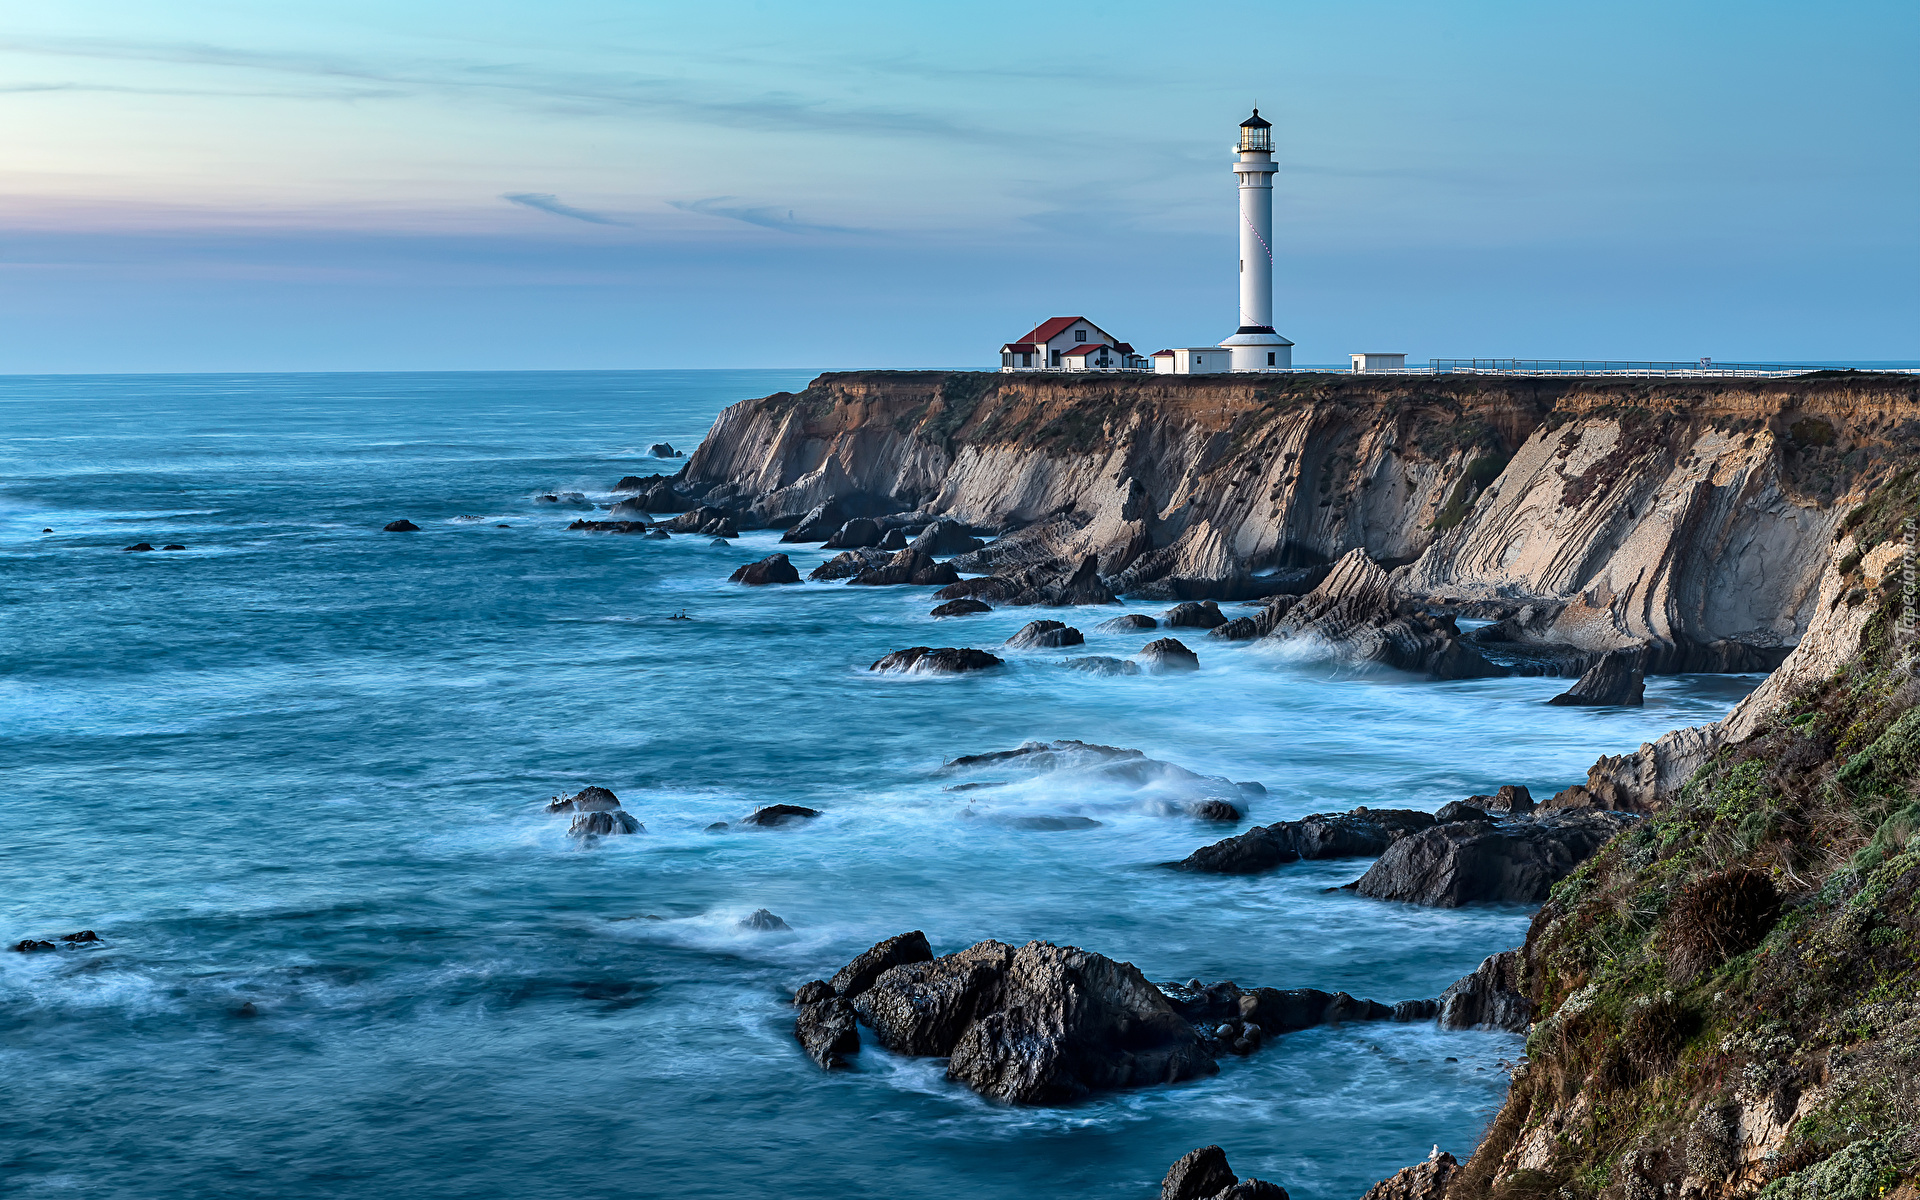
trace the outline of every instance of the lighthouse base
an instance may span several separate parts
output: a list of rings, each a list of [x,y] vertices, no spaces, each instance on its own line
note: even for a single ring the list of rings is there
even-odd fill
[[[1231,352],[1231,369],[1236,372],[1245,371],[1291,370],[1293,343],[1269,329],[1257,330],[1245,326],[1218,344]]]

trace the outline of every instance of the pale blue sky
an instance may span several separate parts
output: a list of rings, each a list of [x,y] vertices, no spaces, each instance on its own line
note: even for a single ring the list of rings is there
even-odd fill
[[[1235,325],[1236,213],[1228,144],[1253,101],[1277,124],[1276,323],[1303,362],[1333,362],[1360,348],[1442,357],[1503,355],[1790,360],[1920,358],[1920,4],[1906,3],[1333,3],[1045,4],[471,2],[60,3],[1,1],[0,371],[988,365],[999,343],[1052,314],[1084,313],[1143,349],[1217,341]]]

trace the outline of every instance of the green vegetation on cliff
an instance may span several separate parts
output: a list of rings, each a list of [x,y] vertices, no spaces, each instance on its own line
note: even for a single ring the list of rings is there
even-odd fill
[[[1858,588],[1837,603],[1879,603],[1856,655],[1841,671],[1799,695],[1754,736],[1715,755],[1654,817],[1622,835],[1559,886],[1533,922],[1525,951],[1527,987],[1542,1016],[1529,1037],[1529,1058],[1484,1143],[1447,1191],[1449,1200],[1483,1197],[1643,1200],[1761,1196],[1768,1200],[1871,1200],[1911,1189],[1920,1168],[1920,709],[1912,659],[1897,639],[1900,573],[1896,568],[1873,596]]]

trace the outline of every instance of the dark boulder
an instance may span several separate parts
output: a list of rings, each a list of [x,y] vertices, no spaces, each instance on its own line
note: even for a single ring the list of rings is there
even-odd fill
[[[911,549],[895,552],[882,564],[866,569],[849,580],[851,585],[878,586],[910,585],[923,586],[935,586],[957,582],[958,574],[950,563],[937,563],[924,553]]]
[[[826,985],[816,982],[803,986],[794,998],[797,1009],[795,1036],[809,1057],[823,1069],[831,1070],[845,1067],[844,1057],[859,1052],[860,1046],[856,1015],[851,1005],[843,998],[828,991],[824,996],[817,992]]]
[[[864,548],[844,551],[813,569],[807,576],[810,581],[829,581],[852,578],[865,572],[883,566],[889,559],[888,553],[877,548]]]
[[[1253,640],[1263,636],[1263,631],[1254,617],[1238,617],[1209,630],[1207,637],[1227,641],[1238,641]]]
[[[835,995],[856,996],[870,988],[879,976],[894,967],[909,964],[926,962],[933,958],[930,946],[923,932],[917,930],[894,936],[877,943],[855,958],[833,976],[827,985]]]
[[[942,618],[992,612],[991,606],[981,601],[970,598],[962,598],[945,602],[931,610],[929,615],[936,618]]]
[[[883,1046],[896,1053],[914,1056],[949,1056],[971,1023],[992,1011],[999,998],[1001,983],[1017,952],[1011,945],[987,940],[953,954],[896,966],[877,976],[870,987],[854,996],[853,1006]]]
[[[648,452],[651,456],[658,458],[674,458],[684,456],[681,452],[674,449],[670,444],[662,442],[651,445]]]
[[[715,536],[709,542],[710,547],[731,548],[731,543],[724,537]]]
[[[400,519],[389,523],[383,527],[383,531],[390,532],[419,532],[419,527],[407,519]],[[143,548],[152,549],[142,543]]]
[[[644,826],[630,814],[619,810],[586,812],[576,816],[570,824],[567,832],[569,836],[581,838],[635,834],[644,832]]]
[[[1220,611],[1216,602],[1210,600],[1202,602],[1183,602],[1162,614],[1162,619],[1169,628],[1189,627],[1211,629],[1227,624],[1227,619]]]
[[[664,530],[656,527],[643,535],[643,540],[670,540],[671,535]]]
[[[1207,985],[1195,980],[1187,984],[1163,983],[1157,985],[1176,1013],[1202,1031],[1204,1036],[1229,1044],[1246,1036],[1246,1026],[1255,1026],[1254,1039],[1330,1024],[1392,1020],[1396,1007],[1338,992],[1329,993],[1318,989],[1241,988],[1230,980]]]
[[[1378,856],[1398,840],[1435,824],[1434,815],[1412,810],[1391,810],[1360,807],[1348,813],[1314,814],[1301,819],[1259,827],[1195,851],[1185,859],[1169,865],[1183,871],[1220,874],[1255,874],[1295,860]]]
[[[1113,595],[1099,579],[1096,556],[1087,555],[1071,574],[1064,574],[1058,562],[1026,567],[998,575],[957,581],[938,594],[941,599],[972,597],[1018,606],[1061,606],[1114,603]]]
[[[775,804],[761,808],[739,821],[741,825],[758,828],[773,828],[799,821],[816,818],[822,815],[820,811],[801,806],[785,804]]]
[[[788,543],[825,542],[849,519],[838,501],[828,501],[809,511],[783,533],[781,541]]]
[[[723,526],[731,531],[733,526],[730,516],[723,510],[705,504],[688,509],[664,523],[663,527],[672,533],[699,533]],[[738,536],[731,533],[726,536]]]
[[[641,496],[615,502],[609,509],[609,515],[617,519],[636,520],[644,526],[644,517],[651,512],[646,497]]]
[[[793,567],[786,554],[776,554],[757,562],[740,567],[729,577],[730,581],[752,586],[800,583],[800,578],[797,569]]]
[[[1505,675],[1507,671],[1489,661],[1470,643],[1463,639],[1452,617],[1426,612],[1420,605],[1395,601],[1388,574],[1357,549],[1342,557],[1320,587],[1290,607],[1267,636],[1279,640],[1298,640],[1348,663],[1372,663],[1447,680]]]
[[[1346,887],[1370,897],[1442,907],[1485,901],[1536,903],[1545,900],[1550,889],[1615,834],[1637,819],[1630,814],[1592,809],[1557,810],[1546,815],[1492,821],[1439,824],[1393,843],[1361,878]]]
[[[1241,1180],[1233,1174],[1223,1150],[1216,1144],[1190,1152],[1175,1163],[1164,1178],[1160,1194],[1161,1200],[1288,1200],[1288,1193],[1278,1185],[1252,1178]]]
[[[1476,969],[1447,988],[1438,999],[1438,1019],[1442,1027],[1459,1029],[1488,1027],[1523,1033],[1529,1030],[1533,1017],[1533,1003],[1525,996],[1521,978],[1522,958],[1519,950],[1509,950],[1488,957]]]
[[[92,930],[83,930],[78,932],[60,936],[59,941],[71,945],[102,943],[102,939]]]
[[[27,953],[58,950],[53,941],[30,939],[24,939],[12,945],[11,949],[15,952]]]
[[[1197,655],[1175,638],[1161,638],[1148,643],[1137,656],[1143,669],[1150,674],[1160,674],[1196,671],[1200,668]]]
[[[1086,656],[1066,659],[1060,665],[1068,669],[1105,676],[1139,675],[1141,670],[1138,665],[1128,660],[1109,656]]]
[[[154,546],[149,543],[141,542],[123,548],[124,551],[137,552],[148,552],[154,550]],[[395,525],[406,524],[408,528],[417,531],[418,528],[404,522],[398,522],[386,528],[391,531],[395,529]]]
[[[907,549],[909,544],[908,540],[904,532],[899,527],[888,529],[879,542],[879,549],[895,552]]]
[[[736,925],[741,929],[759,932],[791,931],[791,926],[781,918],[762,907],[739,921]]]
[[[1526,787],[1515,785],[1502,785],[1494,795],[1476,795],[1467,797],[1464,803],[1485,813],[1519,816],[1533,812],[1537,806]]]
[[[1098,632],[1128,632],[1137,630],[1154,629],[1158,627],[1158,622],[1153,618],[1139,613],[1127,613],[1104,622],[1095,627]]]
[[[1004,643],[1011,648],[1028,649],[1057,648],[1084,644],[1084,638],[1080,631],[1061,622],[1049,620],[1036,620],[1023,627]]]
[[[856,549],[878,546],[883,536],[879,523],[869,518],[857,517],[844,522],[825,542],[825,549]]]
[[[967,1026],[952,1049],[947,1076],[990,1098],[1017,1105],[1074,1101],[1090,1092],[1182,1081],[1215,1071],[1214,1058],[1191,1026],[1174,1012],[1165,998],[1134,966],[1079,949],[1035,941],[1015,952],[999,981],[993,1007]]]
[[[986,669],[1003,665],[1003,660],[987,652],[972,648],[932,648],[921,646],[892,652],[872,664],[870,671],[921,674],[955,674]]]
[[[1434,813],[1434,822],[1442,824],[1457,822],[1489,822],[1493,819],[1483,810],[1465,801],[1454,801],[1444,805]]]
[[[631,521],[624,520],[604,521],[594,521],[578,518],[567,527],[569,531],[607,532],[625,534],[645,534],[652,528],[645,520]]]
[[[1230,822],[1236,822],[1242,819],[1243,815],[1239,809],[1227,801],[1216,799],[1208,799],[1196,802],[1188,808],[1191,815],[1204,820]]]
[[[1558,706],[1644,706],[1644,652],[1636,649],[1610,651],[1582,675],[1570,689],[1551,698],[1547,704]]]
[[[160,548],[164,551],[183,551],[187,549],[186,545],[174,543],[176,544],[166,544]]]
[[[630,475],[622,477],[612,490],[616,493],[643,493],[648,491],[655,485],[668,482],[667,477],[656,474],[644,477]]]
[[[695,506],[692,502],[679,495],[669,483],[663,481],[652,486],[645,495],[645,506],[648,511],[655,513],[679,513]]]
[[[556,795],[546,805],[547,812],[554,813],[571,811],[580,812],[609,811],[620,807],[620,802],[616,795],[606,788],[597,786],[588,786],[576,793]]]
[[[967,527],[955,521],[943,518],[933,521],[910,543],[911,547],[931,556],[945,557],[967,553],[982,547],[985,543],[970,533]]]

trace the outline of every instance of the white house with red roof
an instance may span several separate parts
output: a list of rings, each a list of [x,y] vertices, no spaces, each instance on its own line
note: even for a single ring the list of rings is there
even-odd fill
[[[1001,370],[1006,371],[1033,370],[1146,370],[1150,365],[1130,344],[1118,340],[1084,317],[1051,317],[1022,337],[1001,346]]]

